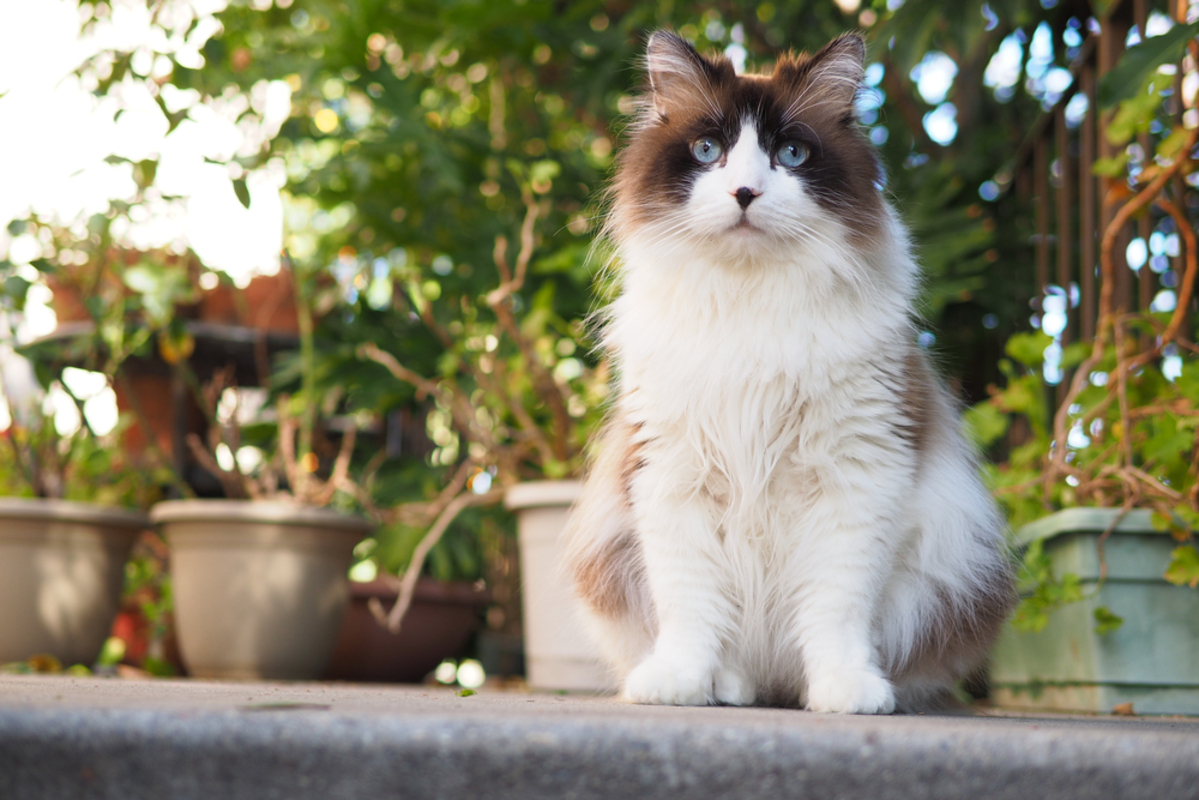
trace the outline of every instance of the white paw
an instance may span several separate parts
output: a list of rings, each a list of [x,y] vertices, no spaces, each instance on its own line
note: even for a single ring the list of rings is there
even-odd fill
[[[734,706],[743,706],[752,705],[755,699],[754,687],[746,677],[738,670],[728,666],[723,666],[717,672],[714,683],[714,692],[716,701],[720,704]]]
[[[623,698],[631,702],[642,704],[676,705],[693,706],[706,705],[711,702],[712,682],[711,676],[706,671],[683,665],[676,661],[655,656],[650,656],[630,672],[625,680]]]
[[[808,684],[806,708],[811,711],[827,713],[854,714],[889,714],[895,710],[894,690],[890,682],[875,672],[864,670],[846,670],[835,674],[823,675]]]

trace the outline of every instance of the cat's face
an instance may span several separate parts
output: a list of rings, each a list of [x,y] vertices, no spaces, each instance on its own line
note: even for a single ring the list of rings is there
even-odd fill
[[[709,60],[673,33],[655,33],[649,42],[647,59],[651,90],[630,142],[619,161],[614,224],[620,235],[640,231],[660,242],[683,239],[701,241],[731,255],[753,256],[789,243],[826,245],[870,235],[880,223],[879,165],[874,150],[857,126],[853,103],[863,73],[864,45],[858,36],[841,37],[813,56],[785,56],[770,75],[736,75],[728,59]]]

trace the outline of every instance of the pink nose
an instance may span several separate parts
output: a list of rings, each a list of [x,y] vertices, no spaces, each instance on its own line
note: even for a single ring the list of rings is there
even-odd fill
[[[738,203],[742,209],[746,209],[761,192],[743,186],[739,188],[733,193]]]

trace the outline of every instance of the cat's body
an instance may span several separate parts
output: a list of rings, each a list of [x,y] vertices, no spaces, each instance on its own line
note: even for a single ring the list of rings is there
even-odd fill
[[[618,364],[621,388],[568,532],[568,563],[599,640],[631,701],[676,704],[799,704],[818,711],[883,713],[936,699],[980,660],[1011,604],[1011,579],[1002,544],[1001,522],[958,431],[956,413],[916,344],[911,309],[918,278],[905,233],[877,189],[878,165],[872,148],[857,129],[853,107],[865,53],[860,38],[842,37],[814,57],[784,58],[770,77],[736,76],[727,60],[705,60],[677,36],[659,33],[649,41],[649,100],[619,161],[611,227],[622,265],[621,294],[608,311],[603,343]]]

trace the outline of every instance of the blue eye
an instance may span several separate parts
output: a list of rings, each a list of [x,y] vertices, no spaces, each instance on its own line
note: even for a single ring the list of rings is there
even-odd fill
[[[783,144],[776,153],[775,157],[777,162],[781,165],[788,168],[794,168],[799,166],[807,160],[810,152],[807,146],[801,143],[794,141],[790,141]]]
[[[700,163],[707,164],[715,163],[723,156],[723,149],[720,144],[713,139],[705,137],[699,139],[693,143],[691,150],[692,154]]]

